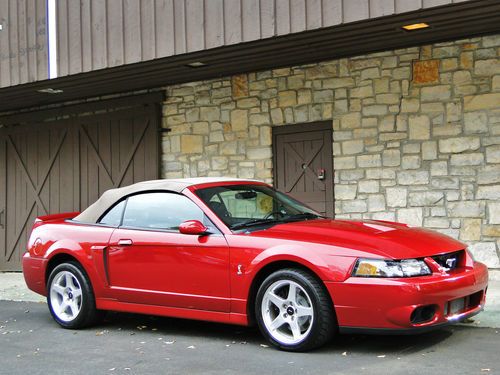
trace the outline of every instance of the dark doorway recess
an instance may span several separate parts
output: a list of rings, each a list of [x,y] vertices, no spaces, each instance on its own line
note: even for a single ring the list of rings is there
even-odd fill
[[[144,180],[159,178],[159,102],[151,102],[151,96],[142,96],[131,99],[103,101],[61,109],[18,115],[8,119],[9,126],[0,129],[0,271],[16,271],[21,269],[21,258],[26,248],[26,242],[34,220],[38,216],[62,212],[81,211],[94,202],[105,190]]]
[[[327,121],[283,126],[273,128],[273,153],[274,183],[276,188],[307,204],[319,212],[329,217],[334,217],[333,167],[332,134],[332,123]]]

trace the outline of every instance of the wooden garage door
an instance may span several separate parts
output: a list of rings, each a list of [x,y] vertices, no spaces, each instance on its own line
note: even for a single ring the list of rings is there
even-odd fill
[[[320,122],[295,125],[289,125],[273,128],[274,185],[279,190],[287,193],[328,217],[334,217],[333,174],[332,130],[330,122]]]
[[[85,208],[97,200],[102,193],[111,188],[129,185],[135,182],[159,178],[158,122],[155,113],[133,110],[117,112],[110,116],[106,115],[96,116],[90,119],[82,118],[77,125],[79,133],[80,151],[80,207]]]
[[[144,180],[159,178],[158,110],[151,105],[104,113],[98,115],[72,116],[65,120],[39,123],[33,122],[0,129],[0,270],[21,270],[21,256],[25,252],[27,238],[35,217],[53,213],[79,211],[91,204],[107,189],[121,186]]]

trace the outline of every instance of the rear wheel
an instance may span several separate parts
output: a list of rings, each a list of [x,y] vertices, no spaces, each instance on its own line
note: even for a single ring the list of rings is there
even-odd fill
[[[330,299],[323,285],[309,273],[299,269],[283,269],[275,272],[266,278],[258,290],[255,308],[257,322],[262,333],[273,345],[281,349],[291,351],[305,351],[321,346],[331,338],[336,328],[336,319]]]
[[[87,275],[80,265],[74,262],[69,262],[60,264],[54,268],[49,277],[47,285],[47,300],[50,311],[55,321],[64,328],[76,329],[85,327],[95,322],[98,317],[100,312],[95,308],[95,300],[91,285]]]

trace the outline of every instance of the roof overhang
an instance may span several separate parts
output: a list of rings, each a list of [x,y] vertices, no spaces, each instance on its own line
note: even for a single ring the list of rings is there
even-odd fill
[[[184,82],[190,82],[248,72],[327,60],[373,52],[426,44],[500,32],[500,2],[496,0],[478,0],[433,8],[309,31],[229,46],[131,64],[58,78],[4,88],[0,90],[0,112],[14,111],[100,96],[153,88]],[[417,22],[426,22],[430,27],[409,32],[402,29],[402,26]],[[188,64],[200,61],[207,65],[196,68],[189,67]],[[50,89],[48,93],[39,91]]]

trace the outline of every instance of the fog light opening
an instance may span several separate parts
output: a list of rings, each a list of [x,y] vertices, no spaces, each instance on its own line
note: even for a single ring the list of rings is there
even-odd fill
[[[426,306],[422,306],[418,307],[413,311],[411,315],[410,320],[412,324],[420,324],[432,321],[434,319],[436,312],[436,306],[434,305],[428,305]]]

